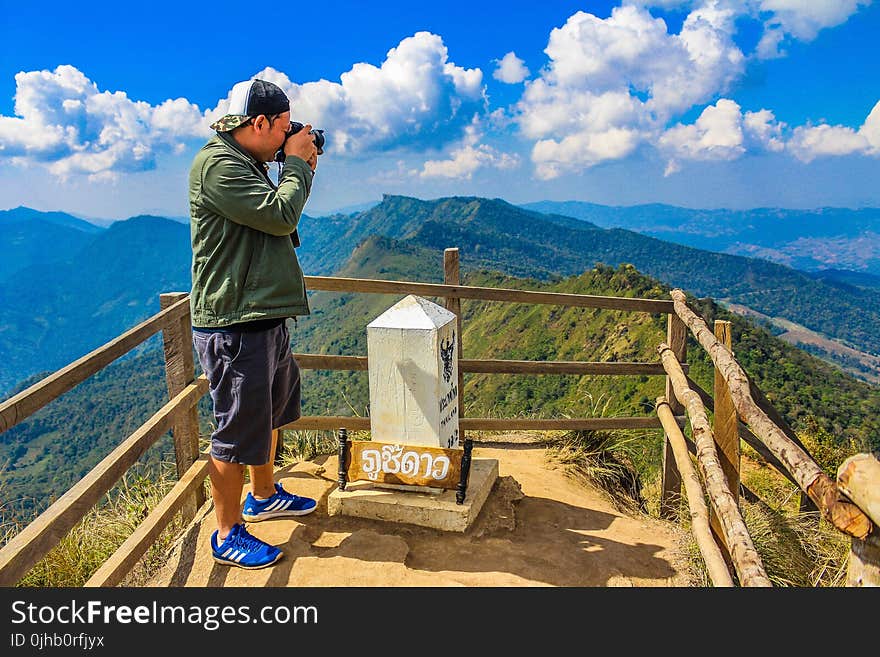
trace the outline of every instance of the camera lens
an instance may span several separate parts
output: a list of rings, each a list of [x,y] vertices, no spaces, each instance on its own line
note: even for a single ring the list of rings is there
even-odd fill
[[[323,154],[323,148],[325,143],[324,130],[320,129],[312,129],[309,134],[311,134],[318,154]],[[290,125],[285,137],[285,141],[292,135],[297,133],[304,128],[304,124],[291,120]],[[276,153],[274,161],[282,163],[286,161],[286,155],[284,152],[284,141],[281,147]]]

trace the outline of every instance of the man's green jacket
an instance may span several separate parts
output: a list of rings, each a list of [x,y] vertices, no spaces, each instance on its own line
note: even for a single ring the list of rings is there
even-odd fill
[[[305,161],[295,156],[288,156],[283,166],[277,188],[267,175],[265,165],[256,161],[227,133],[217,133],[197,154],[192,164],[189,177],[189,191],[192,249],[192,276],[191,309],[193,326],[217,328],[255,320],[310,314],[303,274],[293,247],[299,246],[297,225],[311,188],[313,173]]]

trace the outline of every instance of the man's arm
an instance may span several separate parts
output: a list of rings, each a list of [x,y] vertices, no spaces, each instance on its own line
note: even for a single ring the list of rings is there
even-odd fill
[[[281,172],[278,189],[273,189],[271,185],[244,163],[232,157],[226,157],[207,162],[202,175],[202,201],[209,210],[238,223],[272,235],[281,236],[291,234],[296,228],[310,191],[313,174],[307,163],[298,157],[287,158]]]

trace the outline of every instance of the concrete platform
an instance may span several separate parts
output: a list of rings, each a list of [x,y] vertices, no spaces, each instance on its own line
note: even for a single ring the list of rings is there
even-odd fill
[[[345,491],[336,489],[328,494],[328,515],[342,515],[401,523],[407,523],[452,532],[464,532],[476,519],[498,476],[498,459],[476,458],[471,461],[468,486],[463,504],[455,504],[455,490],[445,490],[435,493],[394,490],[377,486],[372,482],[359,480],[348,483]]]

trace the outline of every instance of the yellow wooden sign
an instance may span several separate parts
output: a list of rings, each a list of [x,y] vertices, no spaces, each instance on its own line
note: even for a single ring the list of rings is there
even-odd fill
[[[448,489],[454,489],[460,484],[463,449],[449,449],[407,444],[395,444],[370,441],[347,441],[348,445],[345,461],[347,480],[368,480],[381,483],[427,486]]]

